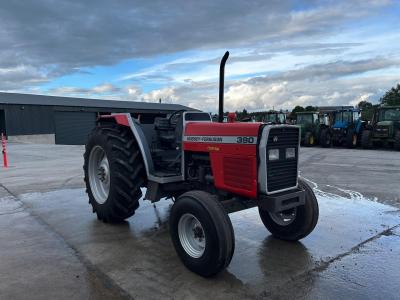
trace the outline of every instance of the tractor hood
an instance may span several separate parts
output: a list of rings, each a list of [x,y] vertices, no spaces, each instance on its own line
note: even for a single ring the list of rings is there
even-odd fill
[[[226,123],[204,122],[191,122],[186,125],[185,132],[185,136],[194,136],[202,138],[211,137],[236,136],[250,136],[257,137],[260,127],[264,123]]]
[[[381,121],[376,124],[379,126],[393,126],[394,122],[392,121]]]
[[[342,129],[343,128],[347,128],[348,126],[348,121],[336,121],[332,127],[334,128],[338,128]]]

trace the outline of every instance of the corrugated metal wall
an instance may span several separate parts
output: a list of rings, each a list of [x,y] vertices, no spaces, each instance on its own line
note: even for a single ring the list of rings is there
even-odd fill
[[[96,123],[96,113],[92,112],[81,112],[59,111],[55,111],[55,140],[56,144],[79,145],[85,144],[87,140],[87,137],[91,130],[95,127]]]
[[[21,135],[44,134],[49,134],[54,133],[54,126],[53,107],[47,106],[23,105],[4,105],[6,129],[8,135]]]
[[[155,116],[165,116],[166,112],[144,109],[125,109],[109,107],[109,108],[65,106],[11,104],[10,104],[0,103],[0,130],[5,127],[6,132],[8,136],[29,135],[34,135],[55,134],[55,140],[57,144],[85,144],[87,139],[87,135],[95,126],[96,117],[98,113],[125,112],[133,113],[136,117],[140,113],[142,122],[146,123],[147,118],[151,124]],[[6,124],[1,124],[2,120]]]

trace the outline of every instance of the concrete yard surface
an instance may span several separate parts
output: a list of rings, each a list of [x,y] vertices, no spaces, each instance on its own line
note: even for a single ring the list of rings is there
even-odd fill
[[[314,189],[320,205],[319,223],[313,233],[298,243],[283,242],[272,237],[261,222],[256,208],[230,214],[235,233],[236,247],[232,261],[227,270],[212,278],[204,279],[188,271],[178,259],[169,236],[168,217],[172,201],[166,200],[153,204],[142,200],[136,214],[121,224],[104,224],[92,213],[82,183],[83,146],[30,145],[14,144],[9,147],[11,168],[0,171],[0,299],[123,299],[127,298],[144,299],[261,299],[265,298],[282,299],[298,298],[303,299],[398,299],[400,278],[400,199],[400,156],[398,152],[390,151],[309,148],[301,150],[300,173]]]

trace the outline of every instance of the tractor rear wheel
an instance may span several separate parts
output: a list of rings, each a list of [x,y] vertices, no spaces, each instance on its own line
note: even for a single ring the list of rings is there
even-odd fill
[[[346,147],[349,148],[355,148],[357,146],[358,138],[357,134],[355,133],[353,129],[349,129],[346,136]]]
[[[119,222],[133,215],[139,206],[139,200],[142,196],[141,187],[145,186],[147,180],[144,166],[140,152],[132,133],[129,128],[112,124],[96,127],[91,133],[87,142],[84,155],[84,178],[90,203],[99,220],[106,222]]]
[[[227,267],[231,261],[234,251],[235,246],[234,231],[230,220],[224,208],[215,195],[202,191],[189,191],[180,196],[175,202],[171,209],[170,218],[170,232],[171,238],[177,253],[184,265],[190,270],[202,276],[207,277],[214,275]]]
[[[320,139],[320,144],[321,146],[326,148],[331,146],[331,135],[328,129],[327,130],[326,128],[321,130]]]
[[[373,148],[372,147],[372,131],[370,130],[365,130],[362,132],[361,143],[362,148],[367,149]]]
[[[296,241],[305,237],[312,232],[318,222],[319,212],[319,206],[315,195],[311,187],[303,180],[299,178],[299,187],[306,192],[305,199],[305,204],[285,211],[275,213],[271,213],[265,210],[259,209],[259,213],[262,221],[265,226],[271,233],[276,238],[289,241]]]
[[[306,132],[305,135],[304,142],[304,146],[308,147],[313,146],[314,146],[315,142],[315,138],[312,132]]]
[[[400,130],[397,130],[396,135],[395,133],[394,148],[395,150],[399,150],[400,152]]]

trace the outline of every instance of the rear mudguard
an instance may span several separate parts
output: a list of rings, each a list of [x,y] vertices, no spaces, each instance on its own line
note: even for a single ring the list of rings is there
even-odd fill
[[[98,121],[101,123],[103,119],[105,121],[110,121],[110,119],[117,124],[122,126],[126,126],[130,128],[136,140],[140,150],[142,156],[146,171],[147,177],[149,181],[153,181],[161,184],[173,182],[182,181],[183,179],[183,175],[181,176],[159,177],[154,174],[154,165],[153,160],[151,156],[150,147],[143,131],[139,122],[135,119],[128,113],[120,113],[116,114],[106,115],[100,117]]]

